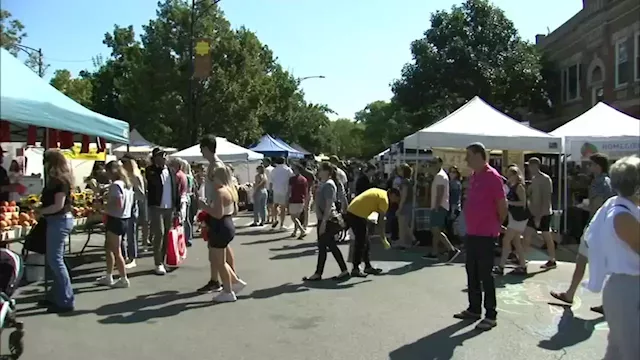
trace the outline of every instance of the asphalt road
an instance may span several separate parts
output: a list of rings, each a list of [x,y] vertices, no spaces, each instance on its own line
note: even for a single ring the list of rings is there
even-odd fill
[[[498,327],[485,333],[475,331],[472,324],[454,320],[452,314],[466,307],[465,272],[462,264],[443,265],[421,260],[419,252],[384,251],[378,245],[374,250],[375,263],[385,270],[385,275],[337,283],[329,279],[312,287],[301,283],[301,278],[312,273],[315,266],[314,234],[303,241],[290,239],[287,233],[272,233],[264,229],[242,228],[233,244],[236,254],[239,273],[249,284],[236,303],[212,305],[211,296],[194,293],[207,279],[206,245],[200,240],[190,249],[186,265],[163,277],[152,275],[152,258],[143,258],[130,275],[132,287],[128,289],[109,289],[93,285],[93,280],[103,272],[103,262],[88,263],[74,269],[74,286],[77,292],[77,312],[62,316],[48,314],[34,305],[42,294],[41,287],[31,286],[24,288],[18,298],[20,316],[24,320],[27,333],[24,359],[68,360],[73,359],[111,360],[147,359],[321,360],[434,360],[453,359],[486,360],[513,359],[599,359],[603,356],[607,333],[606,321],[588,308],[599,303],[598,295],[582,291],[571,309],[551,304],[548,291],[567,287],[574,265],[564,262],[555,270],[540,273],[537,264],[530,264],[531,275],[526,279],[506,276],[500,280]],[[339,271],[331,256],[324,275],[331,276]],[[7,354],[6,341],[9,330],[2,334],[2,353]],[[248,224],[249,218],[240,218],[237,224]],[[84,238],[74,237],[75,249]]]

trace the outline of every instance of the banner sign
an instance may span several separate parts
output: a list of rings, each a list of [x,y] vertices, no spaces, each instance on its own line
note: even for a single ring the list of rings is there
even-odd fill
[[[71,149],[61,150],[65,158],[72,160],[83,160],[102,161],[106,161],[106,151],[99,152],[97,148],[90,148],[88,153],[81,153],[81,145],[74,145]]]
[[[194,72],[193,76],[198,79],[204,79],[209,77],[211,72],[212,63],[211,54],[211,44],[210,40],[206,39],[200,39],[195,42]]]
[[[626,156],[635,155],[640,154],[640,139],[629,137],[620,137],[622,138],[608,139],[601,139],[571,140],[570,149],[570,161],[580,162],[588,160],[590,156],[596,153],[601,153],[606,155],[612,160],[616,160]]]

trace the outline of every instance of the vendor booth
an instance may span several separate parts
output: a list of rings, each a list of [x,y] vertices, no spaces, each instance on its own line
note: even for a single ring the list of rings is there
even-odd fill
[[[217,145],[216,153],[224,163],[231,164],[234,168],[234,172],[240,184],[253,182],[256,172],[256,167],[261,164],[264,155],[242,147],[227,140],[224,138],[216,137]],[[182,150],[169,156],[181,158],[191,163],[203,163],[207,162],[200,150],[200,145],[198,144]]]
[[[562,139],[529,127],[513,119],[494,108],[478,97],[474,98],[444,118],[430,126],[404,138],[403,145],[404,149],[432,149],[434,155],[443,158],[445,168],[454,165],[458,167],[463,174],[467,167],[464,162],[465,148],[476,141],[483,144],[491,155],[491,161],[495,152],[499,151],[501,155],[500,161],[494,162],[498,171],[502,171],[510,164],[514,163],[524,169],[524,152],[549,153],[561,154],[562,148]],[[428,206],[428,199],[417,199],[414,203],[418,206]],[[413,194],[424,194],[428,196],[429,192],[417,188],[418,181],[414,181],[416,188]],[[420,164],[416,162],[415,169],[420,173]],[[428,187],[428,180],[423,184]],[[556,184],[559,189],[561,184]]]
[[[261,137],[257,144],[251,147],[250,150],[259,153],[263,154],[264,156],[271,157],[300,158],[304,158],[304,154],[299,151],[292,148],[286,144],[281,142],[267,134]]]
[[[550,134],[563,139],[565,152],[568,158],[563,171],[564,176],[567,180],[564,195],[564,202],[567,208],[565,215],[565,231],[573,237],[579,239],[588,220],[588,214],[583,203],[588,193],[589,180],[586,171],[590,155],[597,153],[602,153],[607,155],[612,162],[627,155],[640,154],[640,121],[615,109],[604,103],[600,102],[583,114],[554,130]]]

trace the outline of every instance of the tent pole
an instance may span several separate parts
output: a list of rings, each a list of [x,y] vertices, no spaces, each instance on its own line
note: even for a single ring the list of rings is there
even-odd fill
[[[415,169],[413,172],[413,195],[412,193],[413,198],[412,200],[413,208],[411,211],[410,227],[413,231],[414,227],[415,217],[415,213],[417,194],[417,175],[419,167],[420,154],[419,149],[420,151],[420,132],[418,132],[417,137],[417,142],[418,146],[416,146],[416,150]]]
[[[563,211],[564,209],[563,216],[564,221],[563,228],[566,235],[568,228],[567,222],[568,220],[568,210],[569,206],[568,199],[568,181],[567,174],[568,176],[567,161],[567,150],[566,152],[567,147],[570,142],[569,142],[565,136],[563,147],[564,158],[563,164],[564,188],[564,192],[563,196],[564,202]]]

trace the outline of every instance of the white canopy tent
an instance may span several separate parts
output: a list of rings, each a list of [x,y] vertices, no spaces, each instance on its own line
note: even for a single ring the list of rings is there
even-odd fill
[[[544,153],[561,153],[561,138],[545,133],[522,124],[494,108],[476,96],[468,102],[449,115],[432,125],[404,138],[404,149],[440,148],[462,149],[474,142],[482,142],[487,149],[529,151]]]
[[[134,128],[129,135],[129,145],[121,145],[112,149],[112,153],[117,156],[121,156],[127,153],[134,154],[139,154],[146,155],[151,153],[154,148],[160,146],[155,145],[147,140]],[[177,151],[177,148],[163,147],[159,147],[168,153],[173,153]]]
[[[256,173],[255,169],[261,162],[264,157],[262,154],[255,152],[233,143],[221,137],[217,137],[217,146],[216,153],[222,161],[228,164],[233,164],[234,172],[240,183],[252,182]],[[178,157],[192,163],[203,163],[207,162],[200,150],[200,145],[198,144],[182,150],[170,155],[173,157]]]
[[[625,156],[640,153],[640,120],[625,114],[604,103],[600,102],[583,114],[554,130],[550,134],[564,139],[564,148],[569,160],[577,162],[588,159],[589,155],[597,152],[606,154],[612,159],[618,159]]]

